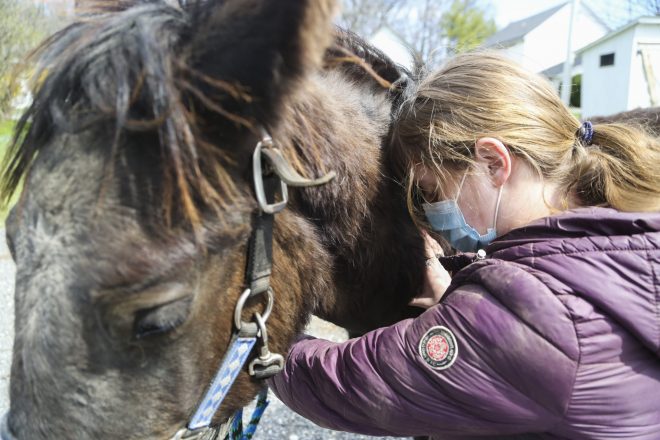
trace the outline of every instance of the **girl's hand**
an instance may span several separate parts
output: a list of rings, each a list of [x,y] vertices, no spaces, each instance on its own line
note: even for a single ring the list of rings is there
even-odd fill
[[[424,308],[426,309],[435,305],[439,302],[451,282],[451,278],[449,274],[443,267],[439,261],[438,257],[444,256],[441,246],[425,231],[420,231],[425,241],[426,267],[424,285],[421,294],[414,298],[408,305]]]

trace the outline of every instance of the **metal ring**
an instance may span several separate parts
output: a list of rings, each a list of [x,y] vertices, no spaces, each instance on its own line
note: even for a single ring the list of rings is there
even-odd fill
[[[253,154],[253,180],[255,193],[260,209],[264,212],[270,214],[276,213],[284,209],[288,202],[288,189],[286,183],[280,179],[280,183],[281,201],[270,203],[267,199],[264,188],[262,165],[262,148],[268,148],[268,145],[273,145],[272,138],[268,137],[258,142]]]
[[[237,330],[241,331],[242,323],[242,314],[245,303],[252,293],[250,288],[246,288],[237,301],[234,313],[234,324]],[[262,315],[261,315],[264,322],[267,320],[271,313],[274,303],[274,293],[270,285],[267,290],[258,294],[267,294],[267,303],[264,311]]]

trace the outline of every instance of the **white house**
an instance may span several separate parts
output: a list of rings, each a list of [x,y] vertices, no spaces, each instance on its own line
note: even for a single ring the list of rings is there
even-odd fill
[[[564,62],[562,62],[540,72],[550,80],[553,84],[558,92],[560,91],[560,87],[563,79]],[[571,77],[573,78],[577,75],[582,75],[583,72],[582,67],[582,60],[581,53],[576,53],[575,55],[573,67],[571,71]]]
[[[642,17],[603,37],[580,50],[577,54],[581,57],[582,71],[581,101],[583,118],[598,115],[608,115],[623,111],[660,105],[660,17]]]
[[[566,2],[540,13],[522,20],[511,23],[488,39],[484,46],[488,48],[502,50],[508,56],[532,71],[540,72],[566,60],[571,10],[571,2]],[[609,28],[584,2],[580,2],[580,6],[576,16],[572,45],[574,50],[581,48],[609,33]]]

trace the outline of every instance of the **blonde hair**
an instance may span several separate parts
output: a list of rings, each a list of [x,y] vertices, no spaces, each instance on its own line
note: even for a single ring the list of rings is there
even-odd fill
[[[544,180],[555,184],[567,194],[562,207],[553,208],[567,209],[570,196],[578,206],[607,206],[623,211],[660,211],[660,147],[658,141],[640,126],[618,123],[595,124],[592,142],[588,145],[576,134],[582,125],[562,102],[549,82],[539,76],[526,71],[510,60],[491,52],[473,52],[455,56],[441,68],[425,77],[411,91],[400,108],[394,133],[394,152],[396,160],[407,177],[409,209],[414,213],[415,172],[421,164],[444,180],[446,169],[459,170],[468,168],[473,160],[475,142],[481,137],[494,137],[503,142],[514,156],[524,160],[535,169]]]

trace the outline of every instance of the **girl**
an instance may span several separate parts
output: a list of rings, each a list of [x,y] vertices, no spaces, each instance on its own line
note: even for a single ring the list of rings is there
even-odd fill
[[[426,435],[439,439],[531,438],[548,439],[660,439],[660,163],[660,146],[639,127],[616,124],[580,124],[544,80],[493,54],[477,53],[456,56],[438,71],[423,80],[402,107],[395,135],[401,164],[407,168],[410,212],[459,251],[476,253],[461,256],[467,264],[450,278],[436,258],[428,260],[428,289],[413,303],[430,307],[423,315],[342,343],[308,339],[297,342],[290,351],[284,371],[269,382],[274,392],[291,408],[320,425],[334,429],[374,435]],[[427,252],[439,246],[427,237]]]

